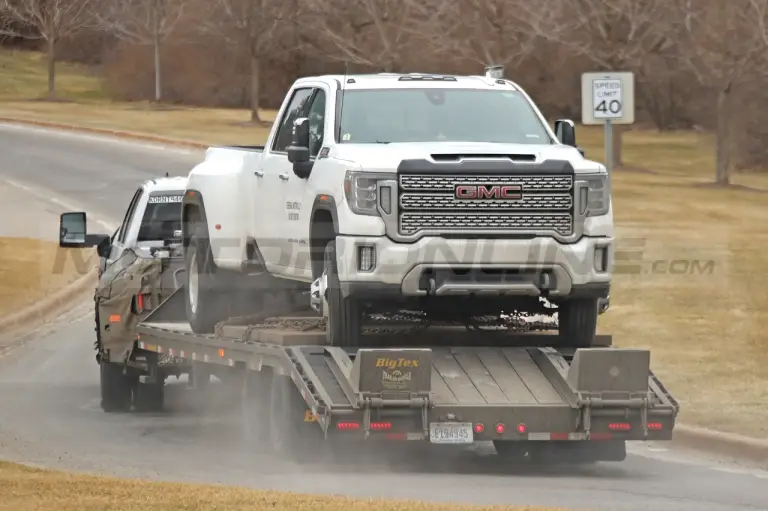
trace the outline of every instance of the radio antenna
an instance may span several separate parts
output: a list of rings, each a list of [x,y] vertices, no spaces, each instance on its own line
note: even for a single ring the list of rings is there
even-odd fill
[[[346,59],[344,62],[344,74],[341,87],[339,104],[338,119],[338,128],[337,139],[340,143],[342,140],[342,117],[344,97],[348,71],[348,62]]]

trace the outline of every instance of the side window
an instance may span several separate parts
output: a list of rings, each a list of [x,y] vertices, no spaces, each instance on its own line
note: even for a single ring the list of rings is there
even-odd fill
[[[315,95],[308,114],[310,134],[310,156],[316,157],[323,144],[326,102],[326,95],[324,90],[320,89],[316,89],[317,93]]]
[[[314,88],[307,88],[303,89],[295,89],[293,95],[280,123],[280,127],[272,147],[272,151],[279,152],[284,152],[291,142],[293,122],[298,118],[302,117],[307,110],[309,100],[312,96]]]
[[[135,194],[130,204],[125,217],[119,231],[118,240],[120,243],[124,243],[126,238],[130,222],[135,210],[138,203],[141,198],[143,192],[143,188],[139,188]]]

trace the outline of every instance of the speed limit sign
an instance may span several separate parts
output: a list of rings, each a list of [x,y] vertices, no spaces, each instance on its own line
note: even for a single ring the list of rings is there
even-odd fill
[[[607,121],[613,124],[632,124],[634,120],[634,73],[617,72],[615,73],[585,73],[582,77],[582,123],[587,124],[603,124]]]

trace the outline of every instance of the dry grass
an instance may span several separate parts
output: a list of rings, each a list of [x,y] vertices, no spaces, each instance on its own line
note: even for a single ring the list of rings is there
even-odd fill
[[[0,510],[15,511],[26,511],[46,509],[61,511],[106,511],[110,510],[131,511],[174,511],[212,509],[295,511],[377,510],[384,511],[565,511],[551,508],[508,506],[466,506],[376,499],[362,500],[331,496],[317,496],[268,491],[259,491],[219,486],[163,483],[105,478],[36,469],[14,464],[0,462]]]
[[[1,49],[0,54],[0,101],[31,100],[45,97],[47,93],[47,75],[45,57],[42,53]],[[57,65],[57,89],[62,92],[62,98],[72,100],[84,100],[103,99],[105,95],[101,85],[101,80],[86,67],[63,63]]]
[[[0,317],[17,312],[22,308],[35,303],[71,283],[91,269],[95,263],[92,250],[59,249],[58,244],[54,242],[23,238],[7,238],[0,238]]]
[[[768,230],[759,224],[768,219],[767,195],[755,192],[692,187],[688,179],[637,174],[617,174],[614,184],[617,226],[617,273],[612,286],[611,308],[600,320],[599,330],[614,334],[618,345],[651,348],[653,368],[681,402],[683,422],[727,431],[744,433],[764,438],[768,435],[768,336]],[[627,274],[628,265],[636,264],[640,258],[644,261],[640,274]],[[634,241],[644,240],[643,255],[632,253]],[[670,269],[670,261],[683,260]],[[661,273],[652,271],[654,263]],[[705,270],[711,261],[711,273]]]
[[[626,238],[645,238],[646,271],[639,275],[617,274],[612,293],[612,309],[600,319],[600,330],[615,333],[619,345],[651,347],[654,367],[682,404],[682,421],[762,437],[768,436],[768,370],[768,271],[768,231],[763,224],[768,220],[768,194],[737,189],[721,190],[699,185],[710,182],[714,173],[714,144],[710,135],[690,132],[663,133],[634,129],[624,134],[624,162],[627,168],[646,169],[647,173],[619,169],[614,173],[615,204],[620,252],[629,242]],[[151,133],[213,143],[254,144],[262,143],[268,130],[261,127],[242,127],[249,114],[241,110],[190,109],[160,110],[146,104],[127,104],[93,101],[65,104],[13,100],[0,103],[0,115],[11,116]],[[700,268],[711,260],[716,264],[711,274],[659,274],[649,271],[650,261],[670,261],[682,258],[691,269],[697,260]],[[602,129],[595,127],[581,127],[577,137],[591,159],[603,160]],[[768,173],[737,174],[734,183],[768,191]],[[36,68],[28,61],[24,73],[43,73],[42,63]],[[274,118],[274,112],[265,112],[265,118]],[[20,81],[39,83],[39,78]]]

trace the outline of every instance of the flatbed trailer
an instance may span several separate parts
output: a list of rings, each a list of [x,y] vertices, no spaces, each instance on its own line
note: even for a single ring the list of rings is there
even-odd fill
[[[216,334],[194,334],[184,319],[183,286],[146,316],[137,326],[136,353],[169,355],[189,362],[189,367],[239,383],[246,428],[284,454],[301,458],[325,444],[359,440],[392,440],[459,445],[491,440],[500,454],[515,457],[554,455],[557,459],[584,461],[623,461],[626,441],[671,440],[679,406],[650,368],[650,354],[647,350],[612,347],[611,336],[597,336],[595,348],[566,348],[557,335],[518,334],[502,331],[475,331],[462,327],[422,327],[404,324],[376,325],[353,348],[327,347],[319,317],[271,318],[257,324],[221,325]]]

